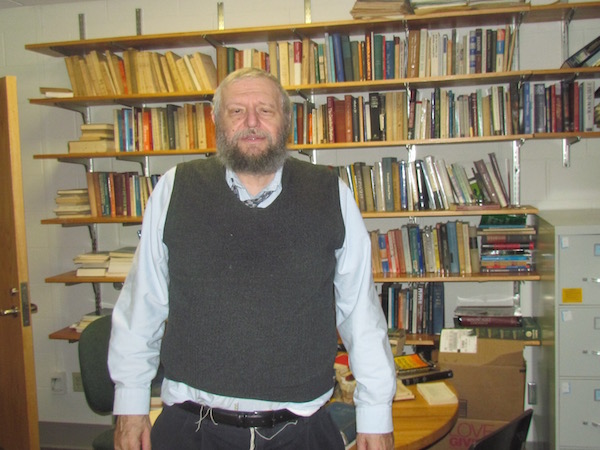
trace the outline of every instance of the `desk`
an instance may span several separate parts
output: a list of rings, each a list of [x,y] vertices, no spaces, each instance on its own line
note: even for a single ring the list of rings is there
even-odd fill
[[[426,402],[416,389],[416,385],[408,386],[415,395],[415,399],[394,402],[392,412],[393,413],[395,448],[404,450],[421,449],[434,443],[445,436],[455,424],[458,414],[458,404],[432,406]],[[446,381],[447,385],[456,393],[451,383]]]
[[[421,449],[434,443],[445,436],[451,429],[457,420],[458,410],[458,403],[452,405],[430,406],[418,392],[415,385],[408,387],[416,395],[414,400],[397,401],[393,403],[394,436],[396,449],[406,450]],[[152,424],[160,412],[160,408],[151,411]],[[455,391],[450,382],[446,381],[447,385]]]

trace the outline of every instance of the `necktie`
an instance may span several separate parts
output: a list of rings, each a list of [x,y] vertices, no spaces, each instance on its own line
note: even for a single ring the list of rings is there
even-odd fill
[[[243,203],[247,206],[252,208],[256,208],[261,203],[269,197],[273,192],[274,191],[263,191],[260,195],[254,198],[248,199],[243,201]],[[239,197],[239,192],[237,187],[234,183],[231,186],[232,191]]]

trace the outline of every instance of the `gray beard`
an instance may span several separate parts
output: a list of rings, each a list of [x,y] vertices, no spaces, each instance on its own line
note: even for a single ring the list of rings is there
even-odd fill
[[[229,141],[224,131],[217,129],[217,155],[223,164],[235,172],[262,175],[274,173],[282,167],[288,156],[286,145],[286,138],[279,133],[277,142],[273,142],[272,136],[260,131],[243,130],[236,133]],[[240,149],[237,143],[239,138],[254,134],[268,139],[268,146],[265,152],[259,155],[248,155],[243,153]]]

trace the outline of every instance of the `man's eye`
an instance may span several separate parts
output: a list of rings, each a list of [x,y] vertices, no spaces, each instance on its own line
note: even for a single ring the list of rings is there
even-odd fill
[[[260,110],[261,114],[266,115],[271,115],[273,114],[273,110],[272,109],[264,108]]]

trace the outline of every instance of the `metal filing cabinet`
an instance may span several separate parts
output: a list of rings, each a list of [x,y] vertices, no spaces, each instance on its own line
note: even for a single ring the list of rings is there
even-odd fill
[[[555,376],[554,397],[555,406],[554,429],[557,449],[600,449],[600,212],[587,210],[540,212],[540,238],[542,246],[538,246],[540,258],[548,260],[542,275],[543,283],[550,283],[554,286],[555,338]],[[548,269],[552,258],[554,267],[553,274]],[[549,251],[552,239],[554,252]]]

